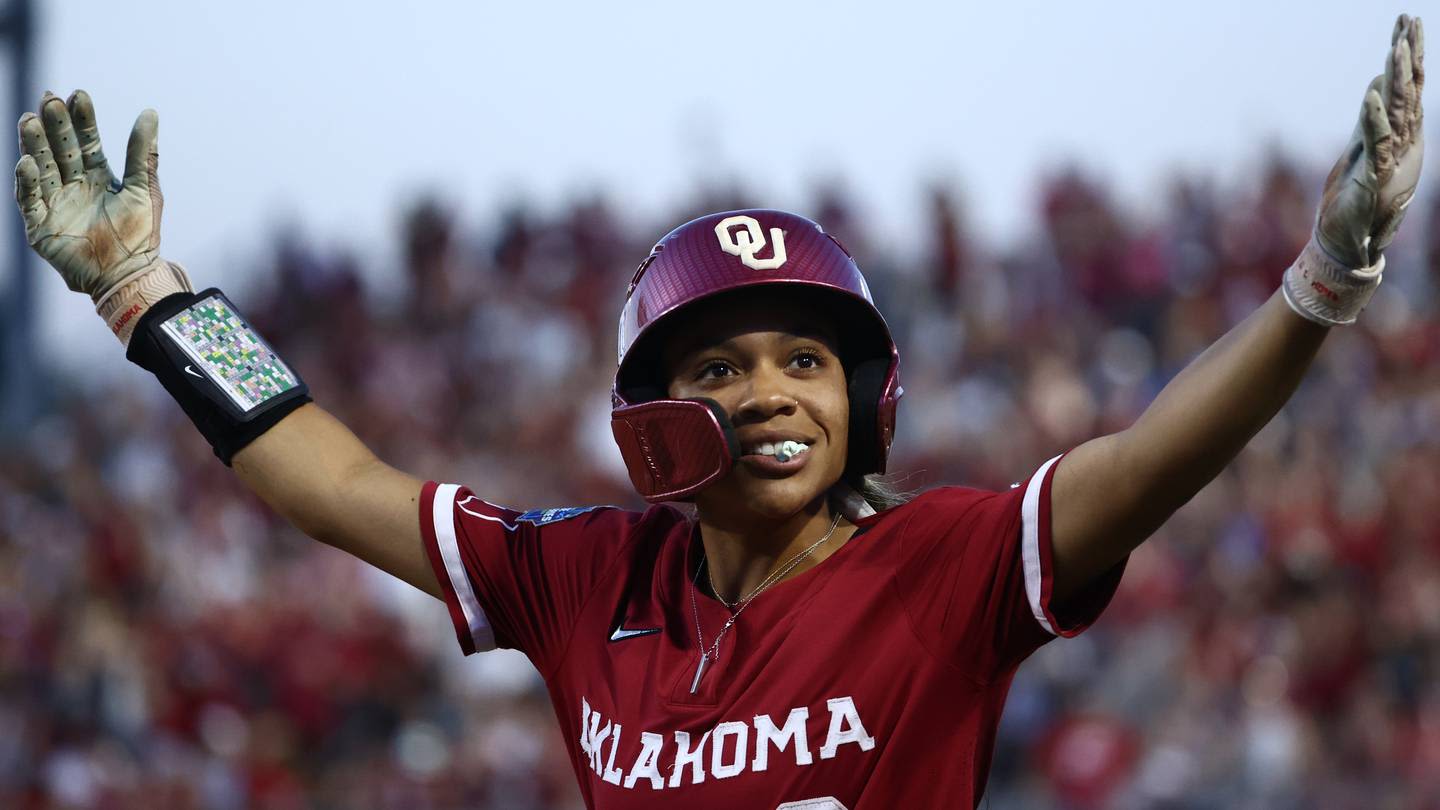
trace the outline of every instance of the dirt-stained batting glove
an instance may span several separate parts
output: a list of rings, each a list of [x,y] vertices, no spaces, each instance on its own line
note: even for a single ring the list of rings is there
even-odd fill
[[[1380,283],[1385,263],[1383,252],[1391,242],[1418,185],[1424,149],[1422,92],[1424,83],[1423,52],[1423,28],[1420,19],[1401,15],[1396,22],[1385,72],[1372,81],[1366,93],[1356,128],[1346,149],[1327,177],[1312,239],[1286,273],[1282,288],[1289,304],[1302,316],[1325,325],[1352,324]]]
[[[98,312],[121,341],[127,345],[136,320],[150,306],[172,293],[193,291],[184,269],[161,258],[158,251],[163,200],[157,177],[157,113],[148,109],[139,115],[129,138],[122,180],[115,179],[102,150],[93,107],[88,94],[77,89],[66,102],[48,92],[41,100],[39,115],[27,112],[18,122],[21,157],[15,168],[16,196],[30,245],[61,275],[72,290],[89,293]]]

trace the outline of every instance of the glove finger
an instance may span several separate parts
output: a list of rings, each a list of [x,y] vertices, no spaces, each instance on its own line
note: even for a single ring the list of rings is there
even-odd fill
[[[1411,19],[1408,15],[1403,13],[1398,15],[1394,26],[1392,30],[1392,36],[1391,41],[1392,47],[1398,43],[1403,34],[1405,35]]]
[[[43,199],[48,203],[53,194],[61,187],[61,180],[49,144],[38,115],[27,112],[21,116],[18,124],[21,153],[32,157],[38,168],[38,181]]]
[[[1421,86],[1416,81],[1414,69],[1416,64],[1414,52],[1414,20],[1411,20],[1403,46],[1401,57],[1405,63],[1404,68],[1406,112],[1407,118],[1407,140],[1415,140],[1421,136],[1418,125],[1421,106]]]
[[[1410,130],[1413,87],[1413,77],[1408,42],[1402,39],[1392,50],[1386,75],[1385,90],[1385,101],[1392,131],[1400,143],[1408,143],[1410,139]]]
[[[1385,75],[1381,74],[1375,76],[1367,86],[1367,93],[1374,92],[1381,95],[1383,101],[1383,97],[1386,87],[1386,79]]]
[[[48,212],[48,208],[40,192],[39,169],[33,157],[27,154],[21,157],[15,168],[15,194],[27,231],[32,232],[42,224]]]
[[[1383,186],[1394,169],[1394,139],[1382,98],[1376,87],[1378,77],[1366,94],[1362,107],[1360,120],[1366,162],[1369,172],[1373,174],[1379,186]]]
[[[1423,95],[1424,75],[1423,61],[1424,57],[1424,42],[1423,23],[1421,19],[1417,17],[1411,21],[1410,41],[1409,39],[1412,62],[1412,72],[1416,89],[1417,99]]]
[[[152,109],[146,109],[140,113],[132,129],[127,147],[123,182],[124,186],[155,191],[150,187],[155,184],[155,176],[158,166],[158,114]]]
[[[68,110],[63,100],[56,96],[47,95],[41,103],[41,119],[55,159],[62,183],[75,182],[83,178],[84,167],[81,152]]]
[[[88,94],[82,90],[76,90],[69,98],[67,102],[86,171],[103,170],[109,176],[109,165],[103,151],[93,104]]]

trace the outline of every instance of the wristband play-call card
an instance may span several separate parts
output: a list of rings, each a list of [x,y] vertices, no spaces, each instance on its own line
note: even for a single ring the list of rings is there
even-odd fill
[[[271,399],[297,387],[301,382],[269,345],[235,313],[223,296],[211,295],[170,317],[160,327],[194,362],[194,366],[187,365],[183,371],[198,377],[203,374],[216,384],[242,412],[250,412]]]

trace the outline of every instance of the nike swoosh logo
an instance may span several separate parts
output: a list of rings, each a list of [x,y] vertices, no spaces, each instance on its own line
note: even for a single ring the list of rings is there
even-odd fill
[[[201,379],[205,379],[204,375],[200,374],[199,372],[195,371],[192,365],[187,364],[184,369],[185,372],[197,377]]]
[[[625,628],[621,624],[613,630],[609,637],[609,641],[613,642],[635,637],[659,633],[661,628],[657,627],[653,628]]]

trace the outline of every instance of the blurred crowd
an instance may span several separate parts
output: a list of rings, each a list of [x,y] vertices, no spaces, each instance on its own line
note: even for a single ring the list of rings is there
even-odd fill
[[[460,808],[523,810],[579,807],[578,793],[543,687],[518,653],[460,656],[443,605],[289,528],[238,483],[154,381],[125,365],[97,378],[62,380],[44,419],[0,451],[0,808]],[[1114,604],[1090,633],[1047,646],[1022,668],[1010,695],[986,802],[999,808],[1440,808],[1440,356],[1440,205],[1413,207],[1381,288],[1359,327],[1333,333],[1299,393],[1233,464],[1134,556]],[[940,185],[925,191],[923,245],[908,252],[869,228],[856,199],[823,190],[807,211],[855,253],[901,345],[906,390],[892,469],[907,490],[953,482],[1002,489],[1060,450],[1127,425],[1182,366],[1266,299],[1308,236],[1321,175],[1271,155],[1251,184],[1226,189],[1205,178],[1179,178],[1144,212],[1123,211],[1100,180],[1073,169],[1044,180],[1032,236],[1006,248],[972,232],[958,192]],[[627,280],[656,237],[695,215],[762,202],[740,190],[699,195],[664,221],[637,222],[596,196],[550,212],[517,207],[473,224],[428,201],[404,214],[396,266],[380,267],[285,236],[253,285],[225,285],[248,316],[306,378],[315,396],[388,462],[422,477],[467,483],[493,501],[520,507],[637,502],[608,431],[615,323]]]

